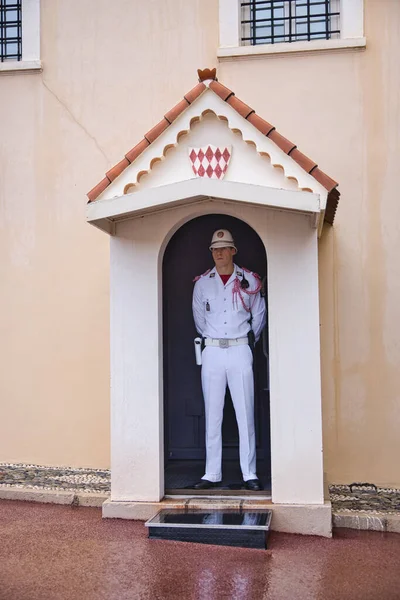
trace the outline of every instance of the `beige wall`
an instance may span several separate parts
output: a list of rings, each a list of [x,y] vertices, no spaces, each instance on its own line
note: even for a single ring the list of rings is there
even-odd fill
[[[138,0],[114,0],[112,11],[108,0],[88,0],[73,4],[64,0],[42,0],[42,74],[0,76],[0,251],[1,277],[0,316],[1,412],[0,461],[109,467],[109,323],[108,238],[84,222],[85,194],[196,81],[196,68],[217,65],[219,78],[290,139],[340,183],[342,198],[334,228],[327,228],[320,243],[321,322],[325,466],[328,482],[372,481],[379,484],[400,485],[398,466],[400,417],[399,390],[400,327],[397,316],[400,297],[398,248],[399,212],[395,181],[399,149],[399,109],[400,3],[395,0],[366,0],[367,50],[229,61],[217,64],[218,24],[218,0],[155,0],[146,4]]]

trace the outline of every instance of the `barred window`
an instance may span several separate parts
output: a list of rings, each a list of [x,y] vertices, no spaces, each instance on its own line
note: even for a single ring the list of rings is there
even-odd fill
[[[340,38],[339,5],[339,0],[244,0],[241,4],[241,45],[249,45],[268,44]]]
[[[0,62],[11,60],[14,61],[22,61],[22,0],[0,0]]]

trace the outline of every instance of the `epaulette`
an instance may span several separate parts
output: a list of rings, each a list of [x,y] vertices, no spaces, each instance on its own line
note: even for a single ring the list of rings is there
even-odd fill
[[[197,282],[200,278],[206,276],[209,272],[210,274],[211,269],[208,269],[206,272],[201,275],[196,276],[193,280],[193,282]]]
[[[242,267],[243,271],[244,271],[251,274],[258,279],[261,280],[261,278],[259,274],[255,272],[252,272],[248,269],[244,267]]]

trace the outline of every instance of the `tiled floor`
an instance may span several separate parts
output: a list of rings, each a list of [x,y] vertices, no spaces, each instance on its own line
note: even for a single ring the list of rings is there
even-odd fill
[[[278,600],[400,600],[400,535],[365,531],[337,530],[333,539],[272,533],[267,551],[153,540],[149,540],[143,522],[102,520],[100,508],[79,508],[12,501],[0,501],[0,600]]]

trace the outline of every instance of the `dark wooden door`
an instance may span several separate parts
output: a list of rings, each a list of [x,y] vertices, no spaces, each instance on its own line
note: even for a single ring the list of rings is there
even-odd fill
[[[219,228],[230,229],[239,251],[234,260],[240,266],[244,266],[260,274],[262,278],[266,277],[267,260],[263,244],[254,230],[241,220],[226,215],[207,215],[192,220],[184,225],[174,234],[166,249],[163,262],[163,314],[165,459],[177,460],[205,459],[204,409],[200,376],[201,367],[195,365],[193,340],[196,335],[191,308],[194,277],[214,266],[209,248],[210,241],[214,231]],[[270,462],[268,369],[268,363],[265,355],[267,348],[264,342],[264,353],[261,339],[256,348],[255,366],[255,412],[257,436],[257,457]],[[223,459],[238,459],[238,430],[229,391],[227,390],[224,413],[223,432]]]

